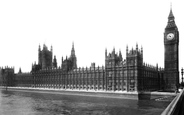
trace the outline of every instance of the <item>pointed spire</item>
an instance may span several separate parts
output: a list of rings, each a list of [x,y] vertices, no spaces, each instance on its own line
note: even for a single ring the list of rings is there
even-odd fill
[[[174,21],[175,18],[172,11],[172,3],[170,7],[170,12],[168,17],[168,21],[167,25],[165,29],[173,28],[177,29],[177,27],[175,23],[175,19]]]
[[[143,60],[143,47],[141,45],[141,56]]]
[[[138,43],[136,43],[136,49],[138,52]]]
[[[53,63],[53,67],[56,68],[57,68],[57,60],[55,54],[54,56]]]
[[[119,49],[119,55],[121,55],[121,49]]]
[[[74,49],[74,42],[72,42],[72,49]]]
[[[115,47],[113,47],[112,55],[115,56]]]
[[[172,13],[172,9],[171,7],[170,12],[168,18],[169,19],[174,18],[173,11]]]
[[[19,72],[17,73],[22,73],[21,68],[19,68]]]
[[[128,55],[128,44],[126,47],[126,52]]]
[[[113,47],[113,51],[115,54],[115,47]]]
[[[53,48],[51,44],[51,53],[53,50]]]
[[[54,59],[52,60],[56,61],[57,59],[56,60],[56,55],[54,55]]]
[[[107,57],[107,47],[105,50],[105,57]]]
[[[172,1],[170,4],[170,10],[172,10]]]
[[[47,48],[46,44],[43,44],[43,50],[47,50]]]
[[[72,48],[71,53],[71,57],[74,57],[75,55],[74,42],[72,42]]]
[[[174,20],[174,16],[172,10],[172,2],[170,5],[170,12],[168,17],[169,21],[172,20],[173,21]]]
[[[74,46],[74,42],[72,42],[72,52],[74,52],[75,51]]]
[[[120,48],[119,50],[119,57],[122,62],[122,56]]]

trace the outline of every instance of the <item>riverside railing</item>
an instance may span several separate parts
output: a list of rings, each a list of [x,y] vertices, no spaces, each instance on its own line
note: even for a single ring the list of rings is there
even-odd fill
[[[183,100],[184,96],[184,91],[183,89],[180,93],[180,94],[177,95],[173,100],[162,113],[161,115],[184,115],[184,109],[182,109],[184,106],[184,98]]]

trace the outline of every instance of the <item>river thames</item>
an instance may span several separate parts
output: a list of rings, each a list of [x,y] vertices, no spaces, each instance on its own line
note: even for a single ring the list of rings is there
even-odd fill
[[[171,101],[164,101],[146,100],[142,100],[120,99],[112,98],[96,97],[84,96],[70,95],[54,94],[52,91],[52,94],[44,93],[33,92],[17,91],[8,91],[1,89],[0,90],[0,115],[158,115],[162,113],[162,112],[167,106],[170,102]]]

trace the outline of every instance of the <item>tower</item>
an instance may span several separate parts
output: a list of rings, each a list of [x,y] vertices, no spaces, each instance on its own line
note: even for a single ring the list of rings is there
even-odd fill
[[[61,66],[64,71],[69,71],[75,69],[77,69],[77,59],[75,53],[74,44],[73,42],[72,47],[71,54],[69,58],[68,59],[66,55],[66,59],[64,61],[62,56],[62,62]]]
[[[51,49],[50,52],[45,44],[44,43],[42,51],[39,44],[38,53],[38,65],[40,65],[42,69],[43,69],[47,68],[52,67],[52,57],[53,51],[51,50],[53,50],[51,45]]]
[[[126,83],[127,81],[126,88],[127,86],[127,91],[137,91],[141,90],[142,83],[142,79],[143,79],[141,74],[141,70],[143,63],[143,51],[142,47],[141,50],[139,50],[138,45],[139,44],[136,44],[136,49],[133,49],[133,48],[130,50],[128,50],[128,46],[127,45],[126,52],[126,73],[127,78],[126,81],[127,79]]]
[[[165,69],[164,73],[165,85],[165,90],[174,91],[176,90],[179,84],[179,59],[178,55],[179,49],[179,32],[177,27],[175,23],[175,18],[173,14],[172,9],[170,9],[170,13],[169,13],[167,25],[165,29],[164,36],[164,49],[165,47],[164,62]]]
[[[53,63],[53,67],[56,68],[57,68],[57,61],[56,56],[54,56]]]
[[[38,53],[38,64],[41,65],[42,65],[41,60],[41,48],[39,44]]]
[[[76,69],[77,67],[77,59],[75,54],[74,43],[72,45],[71,56],[70,56],[72,63],[72,69]]]
[[[105,65],[106,81],[107,81],[106,88],[108,90],[112,90],[114,91],[118,89],[117,85],[117,81],[119,77],[119,75],[117,71],[121,68],[122,56],[120,50],[119,52],[119,56],[118,53],[115,52],[115,48],[114,47],[112,53],[109,53],[107,56],[107,48],[105,51]]]

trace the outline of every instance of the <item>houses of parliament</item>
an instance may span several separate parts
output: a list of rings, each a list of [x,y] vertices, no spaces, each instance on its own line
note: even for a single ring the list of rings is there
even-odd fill
[[[124,91],[128,92],[151,91],[156,91],[160,90],[165,91],[174,91],[178,88],[179,82],[179,59],[178,55],[179,47],[179,32],[177,27],[175,23],[175,18],[171,8],[168,18],[167,26],[166,24],[164,35],[164,45],[165,49],[164,60],[164,68],[161,68],[156,65],[154,66],[144,63],[143,56],[143,47],[139,48],[136,43],[135,49],[129,49],[127,45],[126,50],[126,57],[122,58],[121,52],[117,53],[114,48],[111,53],[105,50],[105,66],[95,66],[95,62],[91,64],[91,67],[85,68],[77,67],[77,57],[75,54],[75,48],[73,43],[71,51],[71,55],[62,60],[61,66],[58,66],[56,56],[53,56],[53,50],[52,45],[49,51],[48,47],[44,44],[42,49],[39,44],[38,51],[38,63],[33,63],[31,72],[27,73],[23,73],[20,68],[19,73],[14,73],[14,68],[6,67],[0,69],[0,85],[4,86],[41,88],[70,89],[86,90],[105,91]]]

